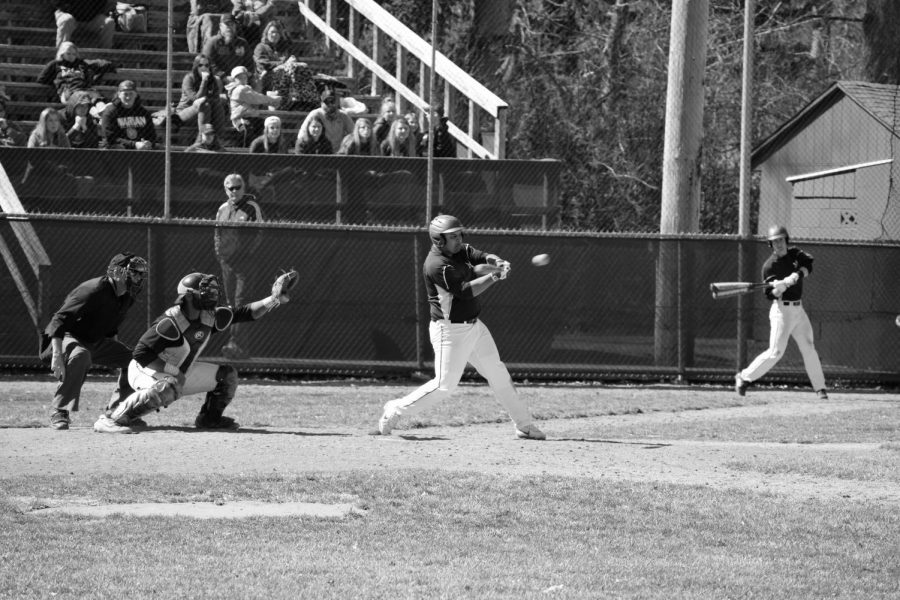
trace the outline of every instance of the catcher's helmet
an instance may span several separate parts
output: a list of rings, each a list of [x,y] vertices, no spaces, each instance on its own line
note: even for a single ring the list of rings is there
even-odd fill
[[[778,238],[784,238],[785,242],[789,243],[789,235],[787,230],[785,226],[779,225],[774,225],[769,228],[767,235],[767,239],[770,246],[772,241]]]
[[[442,234],[463,231],[463,226],[459,219],[451,215],[443,214],[434,218],[429,225],[429,235],[431,239],[436,245],[441,246],[445,243],[445,239]]]
[[[177,288],[178,294],[183,297],[190,297],[194,302],[195,306],[203,310],[212,310],[218,305],[220,288],[218,280],[215,275],[196,272],[185,276],[179,282]]]
[[[107,274],[119,294],[126,292],[132,295],[138,294],[142,289],[143,283],[148,271],[148,264],[146,260],[129,252],[122,252],[113,257],[107,268]]]

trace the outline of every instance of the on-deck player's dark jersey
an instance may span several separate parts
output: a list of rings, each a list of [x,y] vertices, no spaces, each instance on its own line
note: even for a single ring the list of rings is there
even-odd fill
[[[423,265],[423,272],[432,320],[448,319],[452,322],[461,322],[475,319],[480,312],[480,303],[472,292],[470,281],[475,278],[474,265],[486,263],[487,254],[467,244],[463,244],[462,250],[451,256],[443,255],[438,248],[432,247]]]
[[[105,338],[110,338],[117,335],[119,327],[123,321],[129,308],[134,304],[134,298],[128,293],[117,297],[111,281],[105,276],[86,280],[70,292],[47,326],[45,332],[49,337],[63,338],[67,332],[82,343],[93,343]]]
[[[186,373],[205,347],[212,335],[227,328],[231,323],[253,321],[252,311],[247,304],[234,309],[227,307],[219,307],[216,315],[210,311],[203,311],[200,317],[191,322],[185,315],[180,306],[174,306],[166,310],[141,337],[134,349],[133,356],[138,363],[145,367],[158,358],[162,359],[167,364],[178,368],[182,373]],[[223,310],[228,310],[230,314],[225,314]]]
[[[799,272],[801,268],[805,267],[808,273],[812,272],[813,257],[796,247],[789,247],[785,256],[779,257],[773,253],[765,263],[762,268],[763,281],[781,280],[795,272]],[[802,293],[803,275],[795,285],[787,288],[779,300],[796,301],[801,299]],[[771,293],[771,288],[766,288],[766,296],[771,300],[776,299]]]

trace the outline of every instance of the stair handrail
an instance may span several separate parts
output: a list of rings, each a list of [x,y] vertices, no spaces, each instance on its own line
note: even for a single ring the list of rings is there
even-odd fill
[[[429,110],[429,102],[420,94],[409,88],[401,81],[382,67],[375,58],[370,57],[356,45],[355,40],[348,40],[335,29],[336,13],[335,2],[341,1],[349,5],[351,13],[350,36],[356,38],[354,10],[367,19],[375,27],[376,33],[382,33],[393,39],[401,52],[408,52],[420,60],[423,65],[430,66],[432,54],[431,44],[420,37],[372,0],[326,0],[326,21],[319,17],[309,5],[312,0],[298,0],[298,9],[309,25],[314,27],[379,79],[387,84],[410,103],[424,111]],[[468,131],[461,130],[451,119],[447,123],[450,134],[465,146],[470,155],[493,159],[505,159],[505,145],[508,104],[438,51],[435,55],[435,74],[461,93],[469,100]],[[477,140],[480,128],[477,108],[483,110],[494,119],[492,147],[488,149]],[[452,104],[449,88],[445,86],[444,113],[449,117]]]

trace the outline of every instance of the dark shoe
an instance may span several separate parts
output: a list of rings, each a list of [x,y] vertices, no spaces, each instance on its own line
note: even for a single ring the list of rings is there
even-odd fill
[[[199,413],[195,420],[195,426],[199,429],[215,429],[234,430],[238,429],[239,425],[234,419],[226,416],[222,416],[216,417],[208,415],[205,413]]]
[[[816,392],[818,399],[824,400],[828,400],[828,396],[826,391],[823,387],[823,389],[817,390]]]
[[[60,430],[65,430],[69,429],[70,421],[69,412],[65,410],[58,410],[52,414],[50,420],[50,426],[55,429]]]
[[[741,378],[739,373],[735,375],[735,392],[740,396],[745,396],[749,383]]]

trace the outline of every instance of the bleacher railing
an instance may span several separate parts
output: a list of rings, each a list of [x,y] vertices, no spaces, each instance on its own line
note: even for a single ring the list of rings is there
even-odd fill
[[[427,85],[432,57],[432,46],[372,0],[325,0],[325,18],[320,17],[311,7],[311,0],[299,0],[298,5],[301,13],[311,26],[318,30],[349,56],[348,76],[356,77],[357,63],[372,72],[371,95],[381,95],[383,84],[387,84],[394,92],[399,107],[404,100],[422,111],[427,111],[430,104]],[[508,104],[493,93],[439,52],[435,52],[434,70],[438,80],[435,89],[443,89],[443,100],[435,100],[435,105],[443,105],[445,115],[449,117],[449,131],[467,150],[468,156],[495,159],[504,159]],[[468,102],[468,124],[465,132],[452,121],[458,93]],[[395,71],[393,75],[380,64],[384,53],[383,42],[385,35],[396,44]],[[420,63],[419,89],[413,90],[405,85],[408,56],[414,56]],[[337,16],[339,3],[349,6],[349,16],[345,35],[338,31]],[[370,57],[360,46],[361,32],[366,23],[373,29]],[[486,136],[481,133],[481,117],[483,112],[493,119],[493,126]],[[484,139],[491,139],[487,147],[482,143]]]

